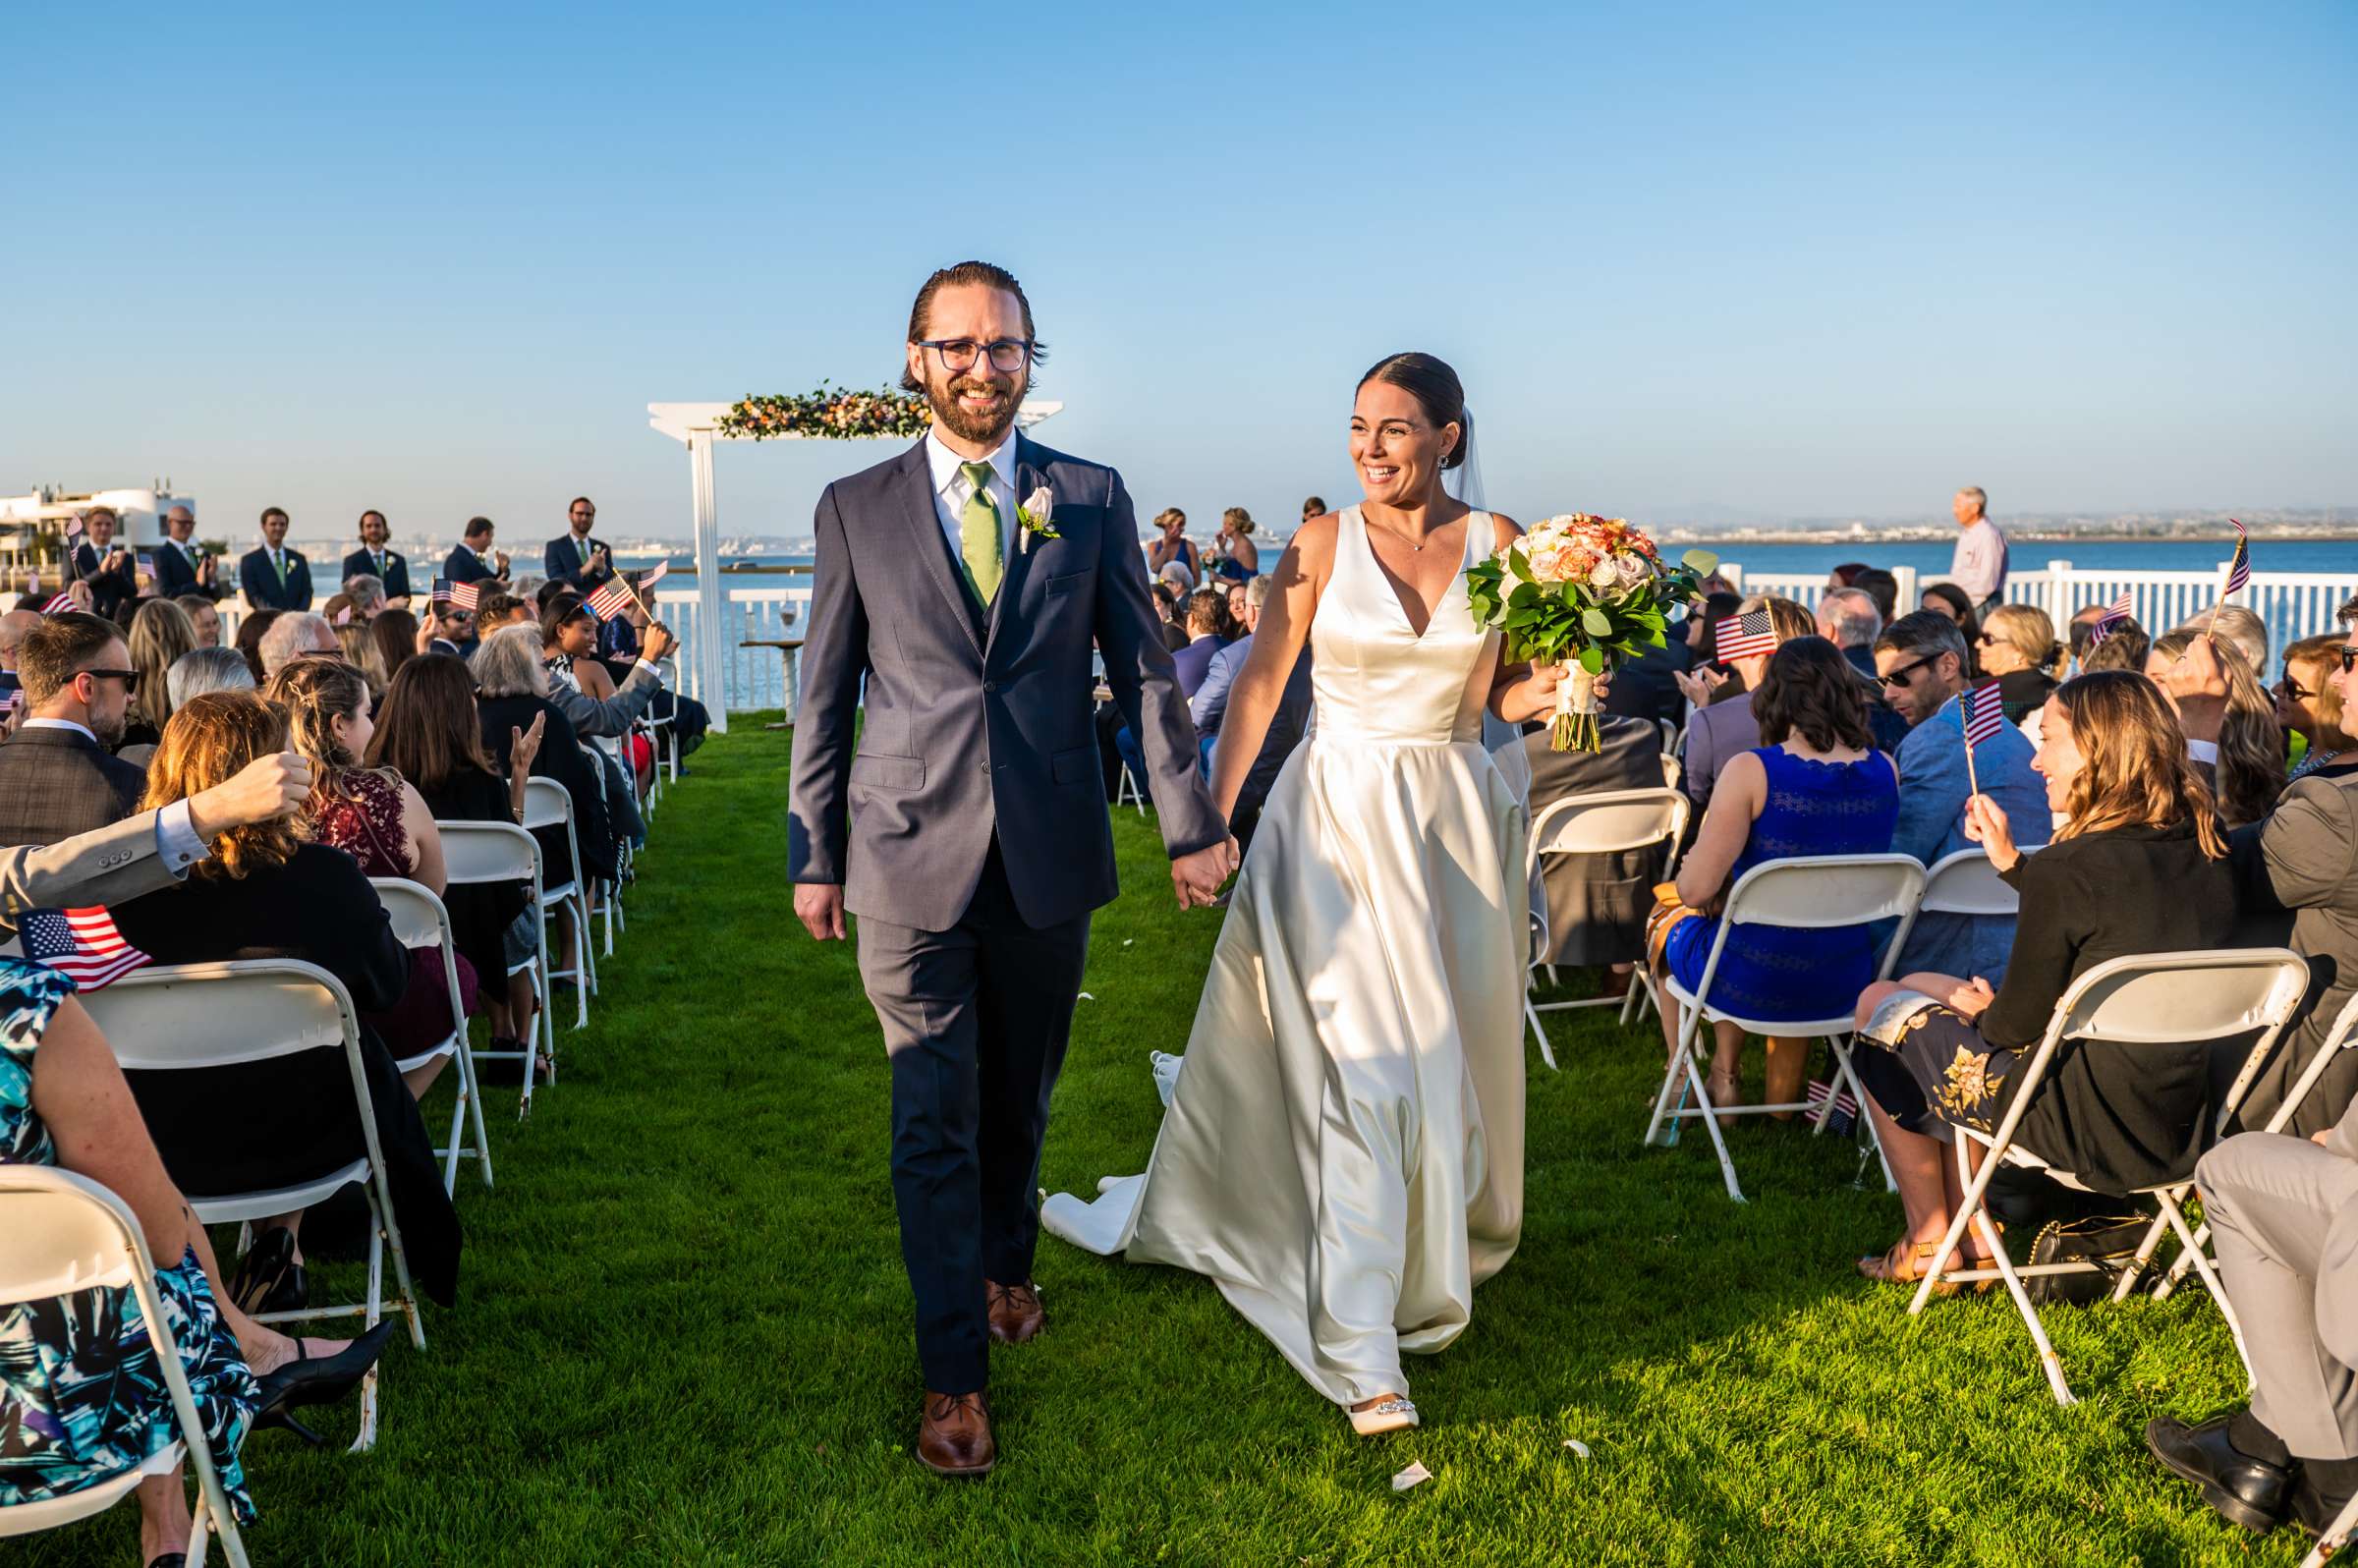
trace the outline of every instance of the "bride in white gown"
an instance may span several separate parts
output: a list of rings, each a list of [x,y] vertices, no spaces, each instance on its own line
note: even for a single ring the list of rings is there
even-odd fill
[[[1514,524],[1449,497],[1441,474],[1463,460],[1472,429],[1457,375],[1438,360],[1411,353],[1382,361],[1359,385],[1350,435],[1367,501],[1307,523],[1286,551],[1218,737],[1212,794],[1230,813],[1305,641],[1311,655],[1316,721],[1274,785],[1234,891],[1161,1129],[1145,1174],[1103,1182],[1095,1204],[1057,1194],[1042,1208],[1044,1228],[1083,1249],[1204,1272],[1319,1392],[1347,1407],[1362,1433],[1416,1425],[1400,1352],[1437,1352],[1468,1324],[1473,1286],[1504,1265],[1520,1238],[1523,1167],[1522,1008],[1528,936],[1523,806],[1481,743],[1485,707],[1512,722],[1551,709],[1556,672],[1501,664],[1497,635],[1474,624],[1463,571],[1520,534]]]

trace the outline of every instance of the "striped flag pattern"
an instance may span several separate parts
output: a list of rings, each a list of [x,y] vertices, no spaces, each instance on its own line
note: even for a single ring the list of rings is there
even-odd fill
[[[66,975],[81,989],[98,989],[151,961],[150,956],[127,943],[104,906],[62,910],[44,909],[30,910],[19,918],[18,928],[23,950],[28,958]]]
[[[1961,722],[1968,748],[1976,746],[1997,735],[2005,723],[2002,702],[1996,682],[1993,680],[1968,690],[1959,698]]]
[[[2246,527],[2238,520],[2230,518],[2236,536],[2235,548],[2230,562],[2222,597],[2230,597],[2247,586],[2252,572]]]
[[[432,581],[430,591],[430,601],[436,603],[449,603],[456,608],[472,612],[477,609],[479,596],[479,583],[460,583],[444,578],[437,578]]]
[[[1715,636],[1716,656],[1721,663],[1738,658],[1763,655],[1773,652],[1778,644],[1769,614],[1764,609],[1725,619],[1718,624]]]
[[[44,615],[57,615],[72,610],[74,601],[70,591],[61,591],[42,605],[40,613]]]
[[[2092,628],[2088,643],[2089,648],[2098,645],[2115,632],[2121,624],[2130,618],[2132,606],[2132,592],[2125,590],[2112,603],[2105,607],[2104,613]]]
[[[139,552],[136,557],[136,571],[152,579],[155,571],[155,564],[153,555],[147,552]]]
[[[1845,1089],[1836,1092],[1832,1086],[1824,1081],[1813,1080],[1808,1084],[1805,1099],[1813,1111],[1826,1099],[1829,1093],[1834,1094],[1834,1108],[1828,1119],[1828,1130],[1837,1134],[1847,1133],[1856,1120],[1858,1109],[1856,1098]]]
[[[83,536],[85,529],[84,521],[81,514],[77,513],[68,518],[63,530],[63,537],[70,544]]]
[[[610,621],[623,612],[631,602],[631,593],[627,583],[618,576],[591,593],[584,604],[600,622]]]

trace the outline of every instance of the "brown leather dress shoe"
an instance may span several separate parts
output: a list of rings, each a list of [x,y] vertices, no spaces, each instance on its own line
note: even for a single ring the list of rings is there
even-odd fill
[[[1044,1313],[1036,1289],[1029,1280],[1009,1287],[986,1280],[986,1305],[989,1333],[994,1340],[1007,1344],[1020,1344],[1038,1335],[1044,1325]]]
[[[985,1395],[980,1392],[948,1396],[927,1390],[916,1452],[920,1461],[940,1476],[977,1477],[988,1474],[995,1464],[996,1453]]]

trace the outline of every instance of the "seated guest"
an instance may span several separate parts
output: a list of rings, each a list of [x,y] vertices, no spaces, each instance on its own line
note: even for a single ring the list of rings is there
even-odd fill
[[[304,842],[295,825],[272,821],[218,835],[183,884],[118,905],[112,912],[124,939],[162,965],[280,955],[309,963],[333,975],[362,1012],[382,1014],[397,1006],[409,978],[409,962],[372,888],[352,857],[325,845]],[[128,1076],[166,1167],[182,1190],[195,1195],[269,1190],[315,1177],[363,1156],[365,1147],[343,1052],[324,1050],[196,1071],[147,1071]],[[374,1032],[362,1026],[361,1051],[394,1206],[414,1278],[425,1295],[446,1306],[452,1304],[461,1235],[431,1141],[392,1057]],[[175,712],[149,766],[145,806],[166,808],[231,778],[255,759],[287,749],[291,741],[284,713],[252,692],[201,695]],[[255,1221],[256,1244],[242,1274],[236,1298],[249,1313],[300,1308],[307,1304],[298,1212]]]
[[[1695,845],[1680,865],[1673,899],[1664,899],[1648,923],[1648,953],[1653,967],[1696,993],[1719,926],[1717,912],[1732,884],[1757,864],[1782,857],[1887,853],[1898,810],[1898,787],[1890,760],[1875,749],[1855,671],[1831,644],[1804,631],[1788,639],[1765,662],[1749,704],[1761,744],[1725,760]],[[1826,1016],[1828,997],[1871,979],[1876,969],[1870,926],[1799,930],[1747,924],[1732,929],[1706,1001],[1750,1018],[1805,1020]],[[1798,1102],[1806,1074],[1807,1039],[1770,1038],[1765,1103]],[[1743,1032],[1732,1024],[1718,1023],[1707,1088],[1716,1105],[1741,1105],[1738,1071]],[[1665,989],[1660,996],[1665,1041],[1676,1050],[1680,1008]]]
[[[464,525],[462,542],[450,551],[440,575],[456,584],[482,583],[488,585],[484,591],[509,591],[509,559],[506,552],[493,549],[494,523],[486,517],[473,517]]]
[[[382,513],[371,509],[361,516],[358,527],[361,547],[343,557],[338,578],[349,587],[354,578],[365,576],[376,581],[380,598],[407,609],[412,590],[406,557],[389,547],[389,526]]]
[[[1974,602],[1965,589],[1952,583],[1935,583],[1924,588],[1920,594],[1920,610],[1941,614],[1958,626],[1969,650],[1968,677],[1977,679],[1983,673],[1972,659],[1978,652],[1981,627]]]
[[[1186,647],[1191,640],[1186,630],[1182,608],[1184,595],[1170,581],[1157,579],[1151,584],[1153,599],[1166,649],[1173,651]]]
[[[18,653],[25,636],[44,621],[37,608],[13,608],[0,615],[0,670],[15,671],[18,667]]]
[[[2202,635],[2214,641],[2232,644],[2253,672],[2264,672],[2270,665],[2270,636],[2265,622],[2255,613],[2239,605],[2222,603],[2190,617],[2174,631]]]
[[[166,677],[171,706],[175,710],[196,696],[214,691],[253,690],[256,684],[244,657],[234,648],[199,646],[184,654],[173,664]]]
[[[1668,627],[1661,646],[1648,646],[1617,670],[1606,691],[1601,708],[1606,715],[1643,719],[1650,723],[1667,723],[1673,733],[1684,721],[1686,705],[1676,678],[1692,669],[1696,655],[1687,636],[1694,623],[1691,618]]]
[[[349,600],[354,620],[364,622],[382,612],[386,606],[387,594],[383,581],[370,573],[348,576],[343,583],[343,596]]]
[[[342,659],[343,649],[332,625],[325,617],[308,612],[289,612],[275,619],[259,641],[258,651],[264,682],[295,659],[324,654]]]
[[[167,674],[174,663],[196,645],[195,630],[186,614],[173,599],[142,600],[133,618],[127,644],[130,665],[138,674],[138,683],[128,700],[126,726],[117,750],[154,746],[172,709]]]
[[[1854,573],[1848,586],[1868,593],[1877,606],[1880,619],[1886,627],[1898,618],[1898,583],[1895,575],[1886,570],[1871,567]]]
[[[427,654],[412,659],[392,681],[366,752],[366,766],[393,770],[422,798],[436,822],[522,822],[531,765],[544,734],[544,721],[512,732],[509,753],[512,780],[504,780],[483,749],[472,676],[466,663],[451,655]],[[490,1005],[493,1050],[523,1052],[522,1040],[532,1038],[535,1002],[531,963],[538,948],[539,925],[528,883],[452,885],[442,893],[453,923],[455,945],[473,969]]]
[[[386,682],[379,644],[370,634],[370,623],[355,621],[333,627],[339,649],[341,662],[358,671],[366,687],[371,704],[382,697]]]
[[[283,508],[266,507],[260,516],[261,544],[241,558],[239,569],[240,586],[249,609],[272,608],[293,611],[309,611],[312,601],[312,587],[307,558],[284,543],[291,522]]]
[[[2152,643],[2149,634],[2133,619],[2126,619],[2116,624],[2114,631],[2102,643],[2090,643],[2084,646],[2078,661],[2078,673],[2084,674],[2108,669],[2143,673]]]
[[[406,878],[440,896],[446,887],[441,837],[425,801],[397,772],[361,765],[372,735],[373,696],[358,671],[339,661],[307,658],[291,664],[275,675],[263,695],[287,714],[292,748],[313,764],[312,841],[347,852],[366,876]],[[451,1032],[450,999],[439,949],[420,947],[409,951],[409,980],[396,1008],[361,1015],[394,1056],[413,1093],[421,1097],[448,1059],[436,1049]],[[463,954],[456,963],[463,1014],[476,1012],[477,972]]]
[[[370,620],[368,631],[373,646],[372,659],[375,671],[386,689],[399,671],[410,659],[419,655],[418,642],[421,630],[419,618],[406,609],[391,608]]]
[[[1661,851],[1632,851],[1609,855],[1566,855],[1544,859],[1537,868],[1544,882],[1549,948],[1537,961],[1568,967],[1609,967],[1615,979],[1607,982],[1606,994],[1624,993],[1634,963],[1642,956],[1645,922],[1666,854]],[[1521,749],[1529,779],[1527,816],[1533,824],[1556,802],[1584,795],[1663,786],[1660,731],[1648,720],[1606,714],[1600,718],[1599,751],[1553,751],[1546,723],[1528,723],[1513,744]]]
[[[543,638],[543,656],[560,678],[551,684],[550,699],[582,739],[616,740],[629,736],[635,723],[652,711],[653,700],[664,691],[658,663],[678,647],[676,636],[659,623],[648,627],[641,652],[619,684],[605,665],[593,656],[596,622],[580,596],[561,592],[538,622]]]
[[[270,628],[285,612],[273,609],[250,611],[241,619],[235,641],[236,649],[246,658],[256,687],[266,678],[260,652],[260,643]]]
[[[2226,1140],[2203,1157],[2196,1171],[2205,1214],[2216,1240],[2219,1274],[2240,1320],[2253,1382],[2250,1402],[2195,1426],[2164,1416],[2147,1426],[2146,1446],[2166,1468],[2201,1486],[2204,1498],[2226,1519],[2258,1535],[2289,1518],[2323,1538],[2358,1489],[2358,1340],[2353,1337],[2349,1304],[2358,1298],[2358,1256],[2348,1242],[2358,1218],[2358,1113],[2310,1141],[2252,1132]]]
[[[242,1443],[256,1426],[284,1423],[297,1406],[339,1402],[356,1390],[399,1324],[387,1319],[359,1340],[293,1339],[249,1317],[230,1301],[208,1237],[163,1166],[107,1040],[73,995],[73,982],[44,966],[0,959],[0,1162],[50,1166],[95,1181],[118,1197],[136,1219],[155,1271],[151,1282],[168,1317],[188,1390],[231,1510],[242,1524],[253,1518],[241,1462]],[[162,1460],[181,1437],[175,1412],[145,1325],[128,1289],[100,1288],[0,1306],[0,1404],[11,1435],[0,1463],[0,1510],[69,1496]],[[141,1562],[179,1564],[192,1533],[183,1466],[177,1462],[140,1481]]]
[[[28,715],[0,749],[0,844],[44,844],[108,825],[133,812],[145,782],[140,769],[108,754],[125,733],[131,694],[138,682],[122,633],[111,622],[75,611],[49,618],[28,634],[20,647],[18,669]]]
[[[549,675],[549,700],[574,724],[577,737],[601,765],[608,812],[618,834],[636,846],[645,843],[645,826],[637,807],[637,788],[646,782],[645,763],[651,758],[651,748],[629,732],[629,719],[608,730],[584,728],[571,705],[592,714],[606,703],[619,701],[611,676],[594,656],[597,620],[578,595],[560,592],[544,612],[541,623],[543,664]],[[635,700],[642,711],[656,676],[648,664]]]
[[[2211,782],[2221,817],[2231,829],[2260,821],[2272,812],[2286,783],[2282,733],[2277,724],[2274,701],[2262,686],[2256,666],[2247,661],[2242,645],[2224,636],[2213,640],[2200,632],[2182,628],[2155,641],[2147,656],[2147,675],[2160,682],[2198,640],[2216,650],[2218,665],[2227,684],[2227,698],[2215,744],[2189,742],[2194,759]]]
[[[178,595],[174,600],[190,618],[197,647],[212,648],[220,646],[221,622],[217,605],[200,592]]]
[[[1884,626],[1873,597],[1862,590],[1841,586],[1823,594],[1816,607],[1815,619],[1818,635],[1833,642],[1859,672],[1871,680],[1875,675],[1873,644]]]
[[[1187,595],[1186,626],[1191,640],[1172,654],[1180,693],[1192,701],[1207,681],[1213,658],[1230,644],[1222,632],[1228,623],[1224,588],[1207,588]],[[1116,747],[1135,778],[1143,782],[1149,776],[1143,754],[1135,735],[1126,724],[1116,735]]]
[[[2289,776],[2291,781],[2314,775],[2336,777],[2358,769],[2358,745],[2343,728],[2344,704],[2340,649],[2345,645],[2342,634],[2330,633],[2296,642],[2285,649],[2282,680],[2275,692],[2278,723],[2286,733],[2299,735],[2306,745],[2302,759]]]
[[[481,622],[477,612],[468,610],[448,601],[432,603],[426,605],[425,629],[431,633],[423,651],[441,652],[464,658],[471,657],[477,644]],[[502,595],[486,594],[480,602],[486,603],[501,599]]]
[[[1985,620],[1978,644],[1979,664],[1985,675],[1996,677],[2006,721],[2023,726],[2045,703],[2057,684],[2049,670],[2060,661],[2061,650],[2055,643],[2051,621],[2045,611],[2028,604],[2006,604],[1993,610]]]
[[[1930,866],[1972,845],[1964,814],[1972,780],[2007,813],[2019,845],[2042,846],[2049,837],[2049,790],[2033,772],[2033,747],[2019,731],[2007,725],[1973,749],[1970,769],[1958,697],[1968,686],[1962,629],[1942,614],[1927,611],[1901,618],[1879,638],[1875,649],[1881,685],[1911,730],[1895,755],[1900,777],[1900,812],[1891,847]],[[2001,981],[2015,935],[2010,916],[1929,914],[1919,917],[1898,961],[1900,972],[1935,969],[1980,975]]]
[[[1743,683],[1739,695],[1727,701],[1709,701],[1710,693],[1725,682],[1714,682],[1699,668],[1694,676],[1681,683],[1692,699],[1703,693],[1689,717],[1684,742],[1681,785],[1694,803],[1699,815],[1709,808],[1722,766],[1758,746],[1762,729],[1755,712],[1758,688],[1772,654],[1765,651],[1728,661],[1733,679]],[[1755,595],[1741,600],[1729,620],[1746,613],[1767,612],[1777,644],[1816,635],[1811,613],[1792,600]],[[1705,652],[1716,655],[1715,645]]]
[[[340,589],[319,608],[319,613],[333,627],[340,627],[352,623],[355,619],[354,601],[349,593]]]
[[[583,750],[572,724],[549,700],[550,679],[541,659],[541,634],[535,625],[519,623],[486,638],[471,665],[477,682],[479,734],[485,751],[506,770],[513,736],[541,718],[543,737],[531,763],[531,776],[552,778],[565,788],[573,807],[575,835],[585,874],[612,882],[619,873],[615,835],[606,810],[604,782]],[[533,830],[542,847],[547,885],[555,886],[571,874],[571,863],[563,826]]]
[[[2062,685],[2049,702],[2037,763],[2051,811],[2066,821],[2050,845],[2027,857],[2015,846],[2004,810],[1979,794],[1971,802],[1973,832],[2021,904],[2007,976],[1994,988],[1986,978],[1922,972],[1866,987],[1858,1002],[1859,1069],[1906,1213],[1906,1232],[1885,1256],[1859,1260],[1869,1278],[1902,1283],[1920,1278],[1963,1197],[1939,1123],[1993,1132],[2004,1116],[2059,998],[2080,974],[2115,958],[2229,945],[2236,915],[2235,883],[2209,792],[2192,767],[2170,707],[2150,680],[2107,670]],[[2015,1142],[2095,1191],[2118,1196],[2191,1174],[2210,1122],[2212,1045],[2063,1041],[2016,1128]],[[1976,1229],[1969,1258],[1989,1256]]]
[[[1262,611],[1271,590],[1268,578],[1259,577],[1237,588],[1244,604],[1241,637],[1213,654],[1204,680],[1190,700],[1191,714],[1207,759],[1225,711],[1228,694],[1250,655]]]

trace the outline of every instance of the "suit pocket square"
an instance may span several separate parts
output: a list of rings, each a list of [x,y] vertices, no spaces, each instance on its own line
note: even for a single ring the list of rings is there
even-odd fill
[[[911,791],[923,787],[926,768],[922,758],[860,752],[855,755],[849,776],[853,784],[890,790]]]

